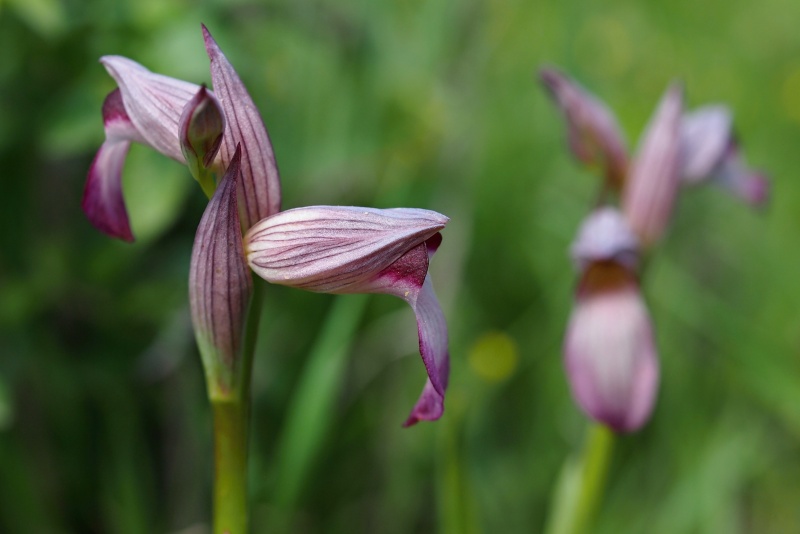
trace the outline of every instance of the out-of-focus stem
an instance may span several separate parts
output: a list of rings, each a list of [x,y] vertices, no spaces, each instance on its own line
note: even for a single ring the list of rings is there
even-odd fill
[[[545,529],[545,534],[582,534],[590,531],[591,523],[604,493],[614,439],[614,433],[603,425],[594,423],[588,430],[584,447],[579,457],[568,458],[563,467],[557,484],[548,522]]]

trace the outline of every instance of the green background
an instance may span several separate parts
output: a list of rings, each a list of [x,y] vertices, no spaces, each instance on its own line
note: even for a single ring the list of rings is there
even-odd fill
[[[559,351],[576,281],[566,250],[595,196],[599,178],[570,159],[562,119],[535,79],[536,69],[546,63],[564,68],[616,110],[631,147],[670,80],[684,80],[690,107],[718,101],[730,105],[748,161],[773,177],[773,200],[759,213],[715,186],[684,191],[668,234],[649,262],[644,291],[654,319],[662,367],[662,385],[652,421],[640,432],[618,440],[595,533],[783,533],[800,531],[800,180],[800,3],[787,0],[554,2],[453,0],[206,2],[147,0],[0,0],[0,531],[19,533],[204,533],[210,520],[211,430],[203,377],[188,318],[187,278],[192,239],[206,200],[183,166],[136,145],[126,163],[124,186],[137,243],[130,245],[109,240],[89,226],[79,207],[86,171],[104,136],[99,106],[114,84],[97,60],[102,54],[124,54],[161,73],[199,83],[211,83],[199,25],[206,23],[249,88],[269,130],[281,170],[284,208],[316,204],[422,207],[452,217],[430,271],[451,328],[452,374],[444,419],[401,429],[424,381],[413,314],[406,304],[389,296],[334,297],[269,286],[255,363],[251,482],[253,532],[492,533],[539,532],[545,524],[560,468],[581,446],[587,423],[569,396]]]

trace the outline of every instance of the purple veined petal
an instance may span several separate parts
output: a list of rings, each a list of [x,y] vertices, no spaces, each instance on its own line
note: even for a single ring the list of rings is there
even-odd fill
[[[335,206],[313,206],[284,211],[260,221],[247,232],[244,239],[248,262],[255,273],[269,282],[317,292],[334,293],[350,293],[352,288],[368,280],[398,260],[403,254],[432,237],[447,224],[448,218],[433,211],[418,209],[381,209]]]
[[[120,89],[115,89],[105,99],[102,110],[106,139],[98,151],[91,165],[85,186],[82,201],[82,208],[90,222],[98,229],[110,236],[131,242],[135,239],[131,231],[122,191],[121,176],[125,159],[132,141],[142,142],[142,137],[131,121],[123,105]]]
[[[687,183],[697,183],[709,178],[724,157],[732,135],[732,116],[729,109],[722,105],[705,106],[683,116],[681,123],[682,167],[682,180]]]
[[[568,139],[570,148],[577,159],[588,165],[602,165],[605,169],[607,183],[616,188],[621,187],[625,179],[628,163],[626,143],[615,116],[605,104],[574,81],[556,69],[545,68],[540,70],[540,79],[553,97],[564,115],[568,126]]]
[[[673,84],[665,93],[642,138],[622,195],[622,208],[630,226],[639,237],[640,244],[645,247],[650,246],[661,237],[669,222],[679,187],[681,164],[681,143],[680,128],[683,111],[683,88],[678,84]]]
[[[594,262],[601,261],[614,261],[623,265],[631,271],[635,271],[638,265],[638,239],[629,226],[623,215],[614,207],[603,207],[592,212],[583,222],[577,236],[570,249],[571,256],[581,272]]]
[[[272,147],[268,134],[261,117],[253,101],[238,75],[209,32],[203,24],[202,29],[206,48],[211,64],[211,75],[215,93],[221,104],[225,113],[228,127],[224,136],[220,153],[223,166],[227,165],[238,143],[242,148],[242,180],[239,187],[240,213],[243,227],[247,231],[255,222],[280,211],[281,190],[279,174]]]
[[[185,106],[200,89],[198,85],[151,72],[137,62],[121,56],[104,56],[100,60],[110,74],[116,81],[120,89],[124,106],[128,116],[146,144],[163,154],[180,162],[184,162],[178,135],[178,125]]]
[[[226,395],[234,388],[239,387],[240,359],[247,313],[253,290],[253,282],[244,257],[237,203],[237,183],[240,172],[240,151],[236,150],[227,170],[214,195],[207,206],[197,230],[191,257],[189,285],[191,314],[197,342],[204,366],[210,396]]]
[[[568,325],[564,346],[565,365],[572,393],[577,403],[588,416],[605,424],[617,432],[630,432],[639,429],[650,417],[657,393],[659,378],[659,366],[649,314],[640,294],[635,278],[620,265],[610,262],[596,263],[586,271],[582,279],[573,311]]]

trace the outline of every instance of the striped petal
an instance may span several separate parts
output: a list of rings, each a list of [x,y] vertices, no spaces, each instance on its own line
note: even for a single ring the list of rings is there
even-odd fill
[[[133,60],[120,56],[103,56],[100,61],[116,81],[120,89],[124,106],[131,121],[140,133],[145,143],[163,154],[182,163],[184,159],[179,140],[179,120],[187,103],[198,93],[200,86],[191,83],[154,73]]]
[[[246,318],[253,289],[251,276],[245,261],[238,214],[236,189],[240,171],[240,152],[237,150],[217,190],[207,206],[197,230],[191,257],[189,286],[191,314],[197,342],[205,369],[209,394],[213,398],[227,395],[233,389],[239,387],[241,352]]]
[[[227,120],[227,129],[220,152],[223,167],[227,166],[237,146],[240,145],[242,150],[242,179],[239,186],[240,212],[243,227],[246,231],[256,222],[279,211],[281,195],[279,175],[269,136],[259,113],[248,92],[236,72],[206,28],[202,26],[205,44],[211,65],[211,75],[215,93],[221,104]]]
[[[721,105],[706,106],[684,115],[681,122],[682,174],[683,181],[689,183],[696,183],[708,178],[720,163],[730,142],[732,129],[732,117],[728,108]]]

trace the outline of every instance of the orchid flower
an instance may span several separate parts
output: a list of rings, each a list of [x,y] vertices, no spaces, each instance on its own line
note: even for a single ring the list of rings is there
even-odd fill
[[[232,65],[203,25],[204,42],[210,59],[213,90],[157,74],[128,59],[110,55],[100,60],[120,86],[107,97],[103,110],[106,138],[90,170],[84,194],[84,208],[91,222],[105,233],[130,241],[132,237],[120,186],[123,163],[131,142],[143,143],[180,162],[184,162],[211,199],[197,228],[190,269],[190,301],[196,338],[206,372],[209,394],[212,399],[224,398],[243,388],[244,327],[253,293],[252,271],[269,282],[325,293],[386,293],[405,299],[417,315],[420,353],[429,376],[421,395],[404,426],[442,416],[449,369],[447,325],[428,276],[429,261],[439,245],[447,217],[428,210],[314,206],[280,212],[280,182],[271,143],[258,111]],[[211,174],[223,175],[218,183]]]
[[[579,275],[575,304],[566,332],[564,347],[565,364],[572,393],[578,405],[591,417],[622,433],[639,429],[649,418],[658,389],[659,370],[652,323],[639,286],[640,255],[662,238],[672,216],[675,203],[682,185],[713,181],[729,188],[753,205],[761,204],[767,196],[768,182],[762,175],[749,170],[744,164],[732,135],[730,112],[723,106],[709,106],[685,115],[683,89],[675,83],[667,89],[642,136],[637,149],[628,162],[623,139],[614,116],[603,103],[566,76],[553,69],[542,69],[541,81],[555,99],[567,122],[570,149],[581,162],[605,166],[604,188],[618,192],[620,209],[603,204],[587,217],[571,250]]]
[[[573,396],[580,407],[592,418],[602,422],[617,432],[629,432],[639,429],[647,420],[652,410],[658,387],[659,367],[650,317],[640,292],[636,273],[637,259],[637,238],[617,209],[605,207],[591,214],[583,224],[571,251],[581,273],[574,308],[568,325],[564,343],[565,365]]]
[[[121,183],[124,161],[132,141],[144,144],[181,163],[187,163],[181,141],[181,120],[187,121],[192,115],[183,116],[187,105],[204,90],[199,85],[154,73],[132,60],[121,56],[103,56],[100,61],[119,86],[109,94],[103,106],[103,115],[106,137],[91,166],[84,191],[82,206],[91,224],[108,235],[128,241],[134,241],[122,193]],[[210,158],[204,157],[206,165],[219,174],[223,173],[230,163],[237,144],[242,146],[242,179],[239,184],[242,227],[246,229],[258,220],[280,210],[280,180],[268,134],[253,102],[238,76],[204,25],[204,40],[211,63],[211,76],[215,91],[207,93],[206,99],[213,99],[211,106],[220,107],[227,125],[222,140],[215,145],[221,149]],[[189,167],[195,171],[190,160]]]

